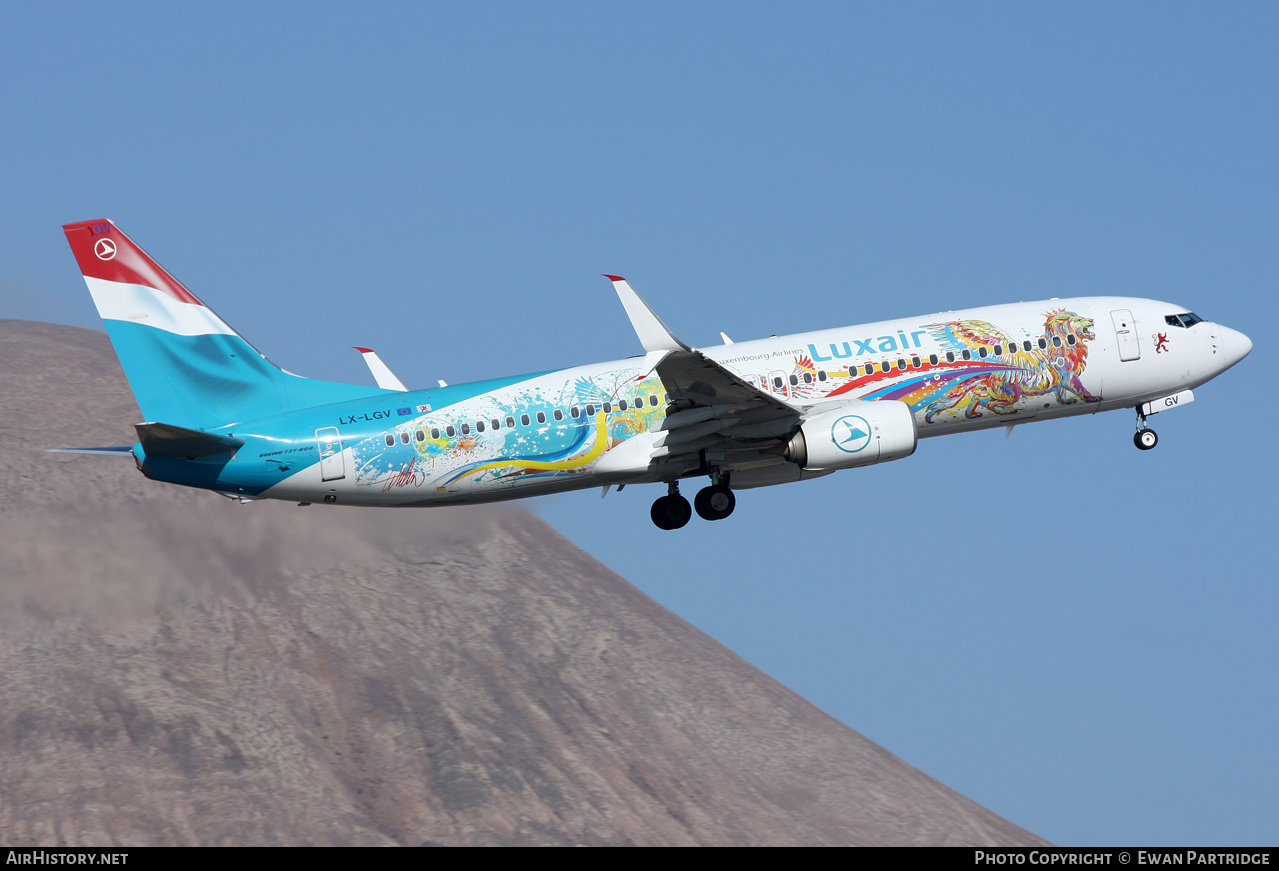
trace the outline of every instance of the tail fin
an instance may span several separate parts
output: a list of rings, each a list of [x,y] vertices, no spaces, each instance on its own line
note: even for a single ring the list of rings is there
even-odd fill
[[[380,389],[307,379],[285,372],[270,362],[108,220],[98,220],[65,225],[63,229],[145,419],[204,429],[310,407],[387,392]]]

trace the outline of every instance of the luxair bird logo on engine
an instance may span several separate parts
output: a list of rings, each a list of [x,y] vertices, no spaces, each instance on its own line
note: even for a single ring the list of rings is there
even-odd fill
[[[850,415],[839,418],[832,425],[831,436],[835,444],[840,450],[850,453],[855,453],[861,451],[868,445],[871,438],[871,428],[869,424],[863,417],[855,415]]]

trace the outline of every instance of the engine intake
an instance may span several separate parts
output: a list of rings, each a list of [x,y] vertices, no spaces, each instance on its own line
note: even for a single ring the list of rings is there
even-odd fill
[[[917,445],[917,433],[913,414],[904,402],[893,400],[870,401],[852,400],[806,419],[787,445],[784,457],[807,470],[833,470],[869,465],[903,458],[912,455]]]

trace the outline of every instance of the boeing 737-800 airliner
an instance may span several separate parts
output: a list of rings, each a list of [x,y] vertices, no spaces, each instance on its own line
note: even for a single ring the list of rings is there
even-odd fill
[[[1155,447],[1147,416],[1193,401],[1192,391],[1248,355],[1252,342],[1238,331],[1203,320],[1182,306],[1134,297],[1091,297],[1010,304],[735,343],[694,350],[678,340],[622,277],[609,275],[645,353],[627,359],[479,382],[408,391],[371,350],[362,348],[379,386],[374,388],[302,378],[274,366],[108,220],[66,224],[64,231],[147,423],[136,424],[139,441],[130,447],[73,449],[84,452],[129,454],[149,479],[211,490],[244,502],[267,498],[341,505],[414,507],[505,500],[591,487],[665,483],[667,492],[652,504],[651,519],[662,529],[680,528],[696,513],[712,521],[732,514],[736,490],[781,484],[910,456],[921,438],[1123,408],[1136,409],[1138,448]],[[681,479],[708,478],[692,505],[678,492]]]

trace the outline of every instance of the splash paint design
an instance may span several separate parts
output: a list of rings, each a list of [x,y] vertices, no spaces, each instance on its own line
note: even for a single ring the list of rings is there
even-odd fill
[[[660,423],[666,414],[665,387],[655,375],[643,376],[638,369],[580,378],[568,385],[553,378],[539,379],[406,420],[392,432],[393,444],[386,445],[383,434],[354,444],[357,486],[389,490],[408,487],[447,490],[465,484],[467,489],[517,486],[520,482],[583,473],[610,448]]]

